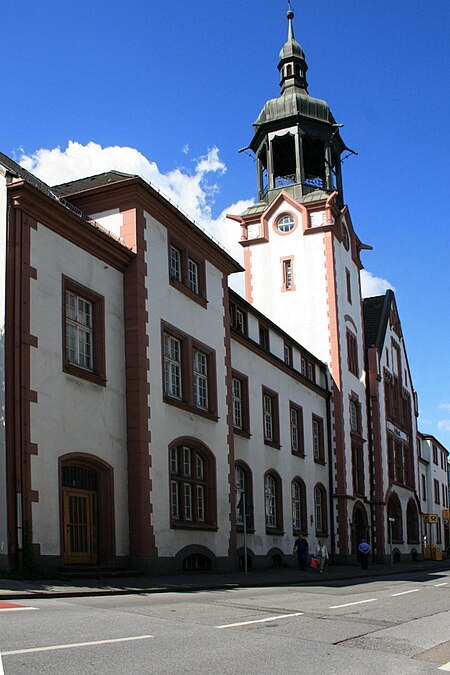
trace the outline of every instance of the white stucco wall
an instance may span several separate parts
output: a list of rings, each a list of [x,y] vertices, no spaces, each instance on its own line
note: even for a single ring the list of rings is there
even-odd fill
[[[219,556],[228,556],[230,526],[229,515],[229,471],[228,458],[224,331],[223,320],[224,315],[222,273],[207,261],[206,266],[206,283],[208,304],[206,309],[169,284],[168,255],[168,233],[165,227],[145,212],[147,251],[146,255],[148,299],[147,304],[149,320],[147,329],[149,337],[150,387],[149,403],[151,410],[150,426],[151,434],[150,450],[152,459],[151,477],[152,481],[152,522],[154,527],[159,556],[173,556],[184,547],[191,544],[203,545]],[[188,436],[198,439],[210,449],[216,462],[217,505],[218,532],[170,528],[169,473],[168,448],[172,441],[182,436]],[[218,421],[213,421],[191,412],[177,408],[163,401],[163,378],[161,344],[161,321],[168,323],[215,350],[216,364]]]
[[[32,457],[32,489],[39,491],[42,499],[33,505],[33,525],[34,541],[41,544],[41,555],[60,555],[58,457],[68,453],[82,452],[94,455],[109,463],[114,469],[115,526],[116,530],[116,554],[120,556],[128,554],[127,467],[125,398],[125,362],[123,316],[123,280],[120,272],[59,236],[39,223],[37,231],[32,230],[31,251],[31,265],[37,269],[37,280],[31,280],[31,333],[38,338],[38,349],[31,348],[31,388],[38,392],[38,403],[31,403],[31,442],[38,444],[38,455]],[[105,312],[106,387],[94,384],[63,372],[62,365],[62,274],[104,296]]]
[[[312,551],[317,543],[314,522],[314,485],[319,482],[323,484],[327,491],[327,521],[329,526],[328,500],[329,496],[328,473],[326,401],[322,396],[302,384],[279,368],[275,367],[239,342],[232,340],[232,368],[248,377],[249,399],[249,421],[251,437],[247,438],[234,434],[235,459],[246,461],[252,473],[255,534],[248,534],[248,545],[256,555],[263,555],[273,547],[279,548],[286,554],[292,553],[294,539],[292,521],[291,482],[297,475],[305,481],[307,504],[308,542]],[[265,511],[264,475],[268,469],[273,469],[280,475],[282,482],[283,510],[283,523],[284,535],[275,536],[266,534]],[[262,394],[262,385],[278,393],[279,412],[280,450],[264,444]],[[289,401],[303,407],[305,455],[304,459],[291,453]],[[326,466],[314,462],[312,436],[312,413],[323,418],[325,455]],[[243,535],[238,534],[238,545],[243,546]],[[329,546],[329,539],[324,541]]]
[[[4,352],[5,306],[6,278],[5,280],[6,262],[6,220],[7,212],[6,181],[3,169],[0,166],[0,556],[7,554],[7,524],[6,501],[6,459],[5,455],[6,451],[5,444],[5,367]]]

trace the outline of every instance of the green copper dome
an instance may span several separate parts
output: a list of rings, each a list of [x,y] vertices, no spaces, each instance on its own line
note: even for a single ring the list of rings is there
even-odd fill
[[[296,88],[290,88],[277,98],[272,99],[266,102],[254,125],[257,127],[267,123],[286,119],[292,117],[305,117],[331,124],[336,122],[326,101],[314,98],[309,95],[305,92]]]

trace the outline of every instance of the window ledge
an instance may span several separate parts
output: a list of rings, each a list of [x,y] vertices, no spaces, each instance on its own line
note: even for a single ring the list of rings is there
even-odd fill
[[[273,528],[266,527],[266,534],[269,535],[278,536],[282,536],[284,535],[284,531],[283,529]]]
[[[245,438],[250,439],[252,435],[250,432],[234,427],[233,429],[234,433],[235,434]]]
[[[205,410],[194,405],[167,395],[168,394],[163,394],[163,401],[168,404],[172,405],[188,412],[193,413],[200,416],[208,419],[215,422],[218,422],[219,418],[216,413],[216,412]]]
[[[246,533],[249,534],[254,534],[255,530],[254,526],[248,526],[246,530]],[[237,525],[236,527],[236,531],[239,533],[243,533],[244,532],[244,528],[243,525]]]
[[[305,453],[304,453],[297,451],[291,450],[291,454],[294,456],[304,459],[306,457]]]
[[[320,458],[314,458],[314,462],[323,466],[327,465],[326,464],[325,460]]]
[[[171,521],[170,527],[173,529],[180,529],[213,531],[218,531],[218,528],[216,524],[210,524],[208,523],[204,524],[192,522],[183,522]]]
[[[68,363],[64,363],[63,372],[76,377],[101,386],[106,386],[107,381],[104,375],[99,375],[93,372],[88,371],[73,364]]]
[[[281,447],[282,446],[278,443],[277,442],[266,439],[264,439],[264,444],[268,446],[276,449],[280,449]]]
[[[171,277],[169,279],[169,284],[200,305],[204,308],[207,308],[208,303],[206,298],[202,295],[197,294],[193,291],[187,286],[181,282]]]

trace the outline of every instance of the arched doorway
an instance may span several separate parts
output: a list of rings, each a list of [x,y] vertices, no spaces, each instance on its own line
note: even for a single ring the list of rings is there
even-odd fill
[[[85,453],[66,455],[60,459],[61,517],[61,537],[63,562],[67,565],[82,564],[86,565],[111,564],[115,558],[113,491],[113,468],[101,460]]]
[[[351,534],[352,554],[357,555],[358,553],[358,547],[363,538],[364,539],[369,540],[369,532],[367,514],[362,502],[357,502],[354,507],[352,519]]]

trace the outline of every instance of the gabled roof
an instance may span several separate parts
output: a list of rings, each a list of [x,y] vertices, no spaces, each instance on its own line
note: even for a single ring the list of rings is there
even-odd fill
[[[394,299],[394,294],[392,290],[388,289],[385,295],[372,297],[363,299],[363,315],[365,338],[365,344],[366,350],[375,346],[381,351],[384,342],[390,314],[391,306]]]

